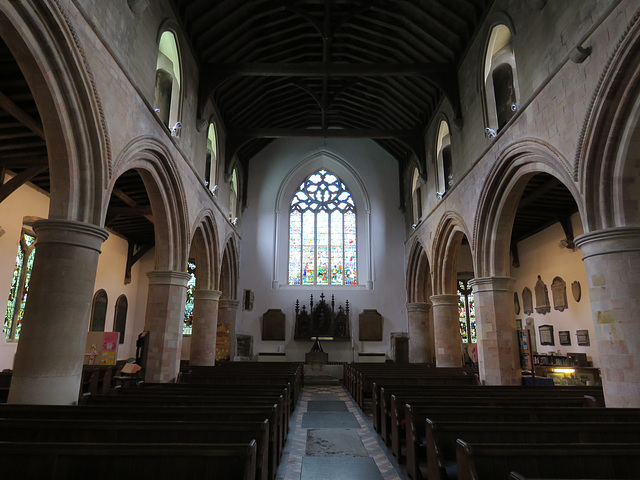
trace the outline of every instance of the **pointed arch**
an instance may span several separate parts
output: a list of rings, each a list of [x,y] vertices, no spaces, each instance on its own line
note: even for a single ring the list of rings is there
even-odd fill
[[[218,288],[219,276],[219,266],[218,235],[213,212],[212,210],[206,209],[201,212],[194,223],[194,234],[192,238],[190,251],[192,256],[194,256],[198,267],[197,274],[197,288],[204,290],[215,290]]]
[[[442,216],[435,235],[433,245],[433,285],[434,295],[457,294],[457,268],[459,251],[464,237],[470,239],[468,230],[461,216],[455,212],[449,211]]]
[[[222,292],[221,299],[237,300],[237,293],[239,269],[239,262],[238,251],[235,237],[231,236],[227,240],[223,251],[220,272],[219,288]]]
[[[473,250],[476,254],[474,261],[476,277],[510,276],[510,242],[513,223],[521,196],[527,184],[532,177],[540,173],[547,173],[560,181],[572,195],[578,207],[581,218],[584,218],[584,203],[573,180],[566,161],[560,153],[544,142],[534,139],[524,139],[507,147],[499,156],[483,185],[474,221]]]
[[[103,289],[99,289],[94,295],[92,303],[91,317],[89,331],[104,332],[106,325],[106,316],[108,305],[108,299],[107,292]]]
[[[17,62],[31,90],[43,123],[43,134],[48,152],[51,196],[49,217],[74,220],[94,224],[99,224],[101,212],[101,193],[109,177],[110,146],[106,123],[92,73],[73,26],[60,2],[42,2],[34,0],[22,2],[0,2],[0,35]]]
[[[575,177],[586,200],[584,219],[585,232],[621,226],[640,226],[640,196],[637,185],[640,172],[637,166],[637,145],[640,140],[640,10],[632,18],[617,43],[594,90],[589,110],[585,119],[574,163]]]
[[[415,240],[412,246],[407,265],[407,277],[406,281],[407,289],[407,303],[429,303],[432,292],[432,275],[427,252],[419,240]]]
[[[190,234],[188,213],[186,207],[186,197],[179,173],[174,161],[165,146],[152,137],[144,136],[134,139],[126,145],[114,163],[114,174],[103,200],[106,206],[103,210],[105,215],[112,190],[118,177],[128,170],[135,170],[140,174],[148,194],[154,219],[155,245],[155,270],[187,271],[187,257]],[[105,224],[103,216],[101,225]]]

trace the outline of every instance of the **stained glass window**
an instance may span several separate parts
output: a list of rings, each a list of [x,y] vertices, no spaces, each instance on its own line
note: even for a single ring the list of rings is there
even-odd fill
[[[192,333],[194,298],[194,293],[196,286],[196,274],[195,276],[196,267],[195,263],[189,262],[188,263],[187,273],[190,274],[190,278],[187,283],[187,291],[184,318],[183,331],[183,335],[191,335]]]
[[[6,340],[17,341],[19,338],[22,320],[27,300],[29,282],[35,256],[36,238],[28,233],[23,232],[18,248],[16,256],[16,261],[9,294],[8,302],[3,325],[3,332]]]
[[[357,246],[355,205],[352,197],[345,185],[337,176],[325,170],[320,170],[308,177],[294,194],[290,205],[289,226],[289,251],[288,284],[293,285],[357,285]]]
[[[107,304],[108,300],[106,290],[100,289],[95,294],[93,300],[92,315],[91,320],[90,331],[99,332],[105,332],[105,325],[107,309]]]
[[[460,331],[463,343],[477,343],[475,311],[474,297],[471,289],[468,285],[466,280],[458,280],[458,285],[459,301],[458,303],[459,309]]]

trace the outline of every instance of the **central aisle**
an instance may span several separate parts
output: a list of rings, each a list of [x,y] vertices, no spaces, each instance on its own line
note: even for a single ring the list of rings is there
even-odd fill
[[[305,386],[291,421],[291,428],[278,471],[276,480],[408,480],[405,472],[401,471],[392,455],[381,442],[372,425],[352,399],[344,387],[340,386]]]

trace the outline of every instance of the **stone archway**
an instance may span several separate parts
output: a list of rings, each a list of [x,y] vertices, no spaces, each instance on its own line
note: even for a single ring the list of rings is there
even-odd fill
[[[419,241],[415,241],[412,248],[407,267],[407,302],[409,337],[409,361],[413,363],[422,363],[435,364],[435,349],[433,329],[433,321],[430,298],[432,294],[431,277],[429,262],[426,251]]]
[[[601,367],[606,405],[612,407],[640,407],[640,321],[636,312],[640,289],[637,266],[640,261],[640,191],[638,184],[640,177],[640,152],[637,146],[640,139],[640,10],[631,20],[617,44],[593,94],[592,105],[586,118],[581,142],[576,157],[575,172],[586,199],[585,234],[576,238],[576,244],[582,249],[587,276],[598,351],[603,359]]]
[[[233,361],[236,354],[236,333],[235,331],[237,310],[239,303],[237,299],[238,271],[238,252],[235,237],[230,237],[227,241],[223,251],[219,282],[221,294],[221,298],[219,302],[218,325],[218,338],[216,346],[217,354],[216,352],[217,360],[228,358]]]
[[[102,189],[108,176],[109,144],[100,102],[93,82],[93,78],[63,7],[58,3],[27,0],[23,2],[3,2],[0,6],[0,35],[20,69],[31,91],[42,121],[42,135],[47,149],[50,191],[49,219],[36,222],[33,226],[38,242],[20,338],[16,354],[9,403],[76,404],[81,379],[82,361],[99,252],[102,244],[108,235],[104,229],[97,226],[100,222]],[[61,332],[66,332],[63,349],[50,339],[58,338]]]

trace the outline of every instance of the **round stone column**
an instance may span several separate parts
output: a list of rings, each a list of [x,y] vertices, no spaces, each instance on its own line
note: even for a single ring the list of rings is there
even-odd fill
[[[577,245],[582,251],[585,266],[594,325],[595,336],[599,356],[606,407],[640,407],[640,228],[619,227],[582,234],[575,239]]]
[[[406,303],[408,313],[409,329],[409,361],[413,363],[434,363],[435,357],[433,331],[433,324],[430,313],[431,309],[431,304],[422,302]]]
[[[145,369],[145,382],[173,382],[178,376],[180,363],[187,281],[191,278],[188,273],[175,271],[152,271],[147,273],[149,280],[149,285],[145,325],[145,330],[149,332],[149,344]]]
[[[236,335],[235,329],[237,309],[239,304],[239,300],[224,299],[219,300],[218,313],[218,326],[223,327],[225,332],[229,331],[229,357],[232,362],[237,354]]]
[[[30,280],[28,297],[16,355],[8,402],[20,404],[76,404],[79,395],[83,361],[98,260],[101,245],[109,235],[103,228],[80,222],[64,220],[42,220],[34,223],[33,228],[37,238],[36,254]]]
[[[509,277],[497,277],[490,277],[474,278],[467,283],[473,288],[475,307],[478,347],[478,358],[480,379],[484,383],[490,385],[521,385],[521,368],[514,310],[513,289],[514,279]]]
[[[435,295],[430,297],[432,303],[436,366],[439,367],[462,367],[462,353],[459,318],[458,307],[459,295]]]
[[[215,290],[194,290],[193,327],[191,339],[190,357],[189,364],[197,366],[213,366],[215,363],[215,356],[216,338],[218,318],[218,302],[222,292]]]

